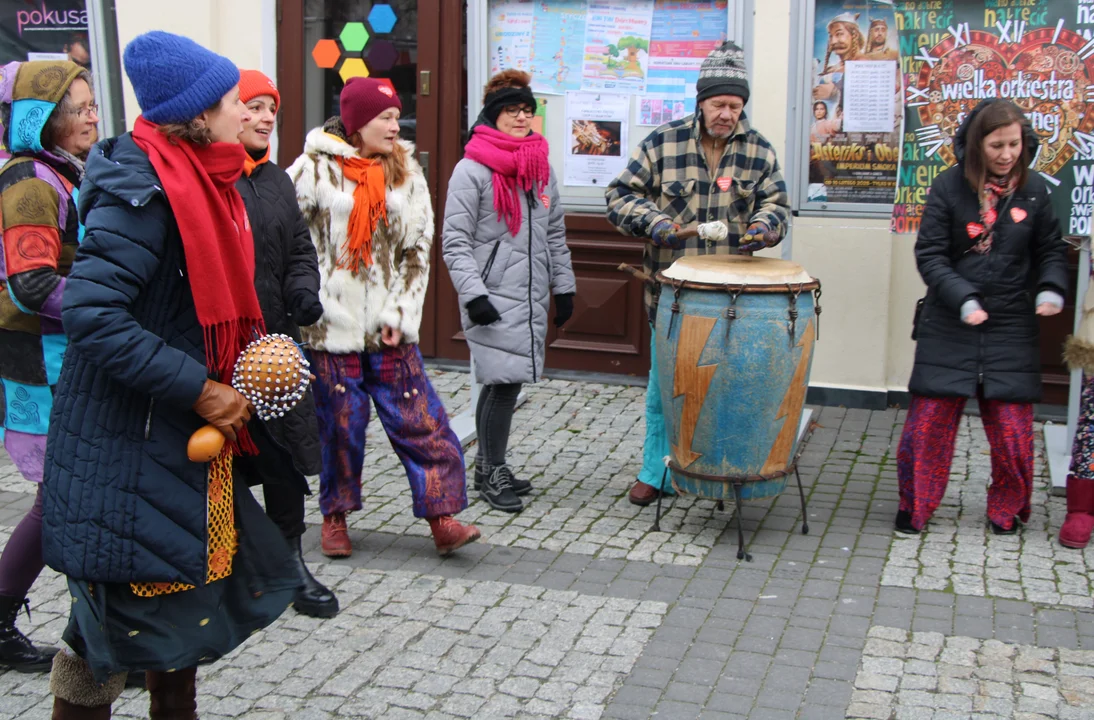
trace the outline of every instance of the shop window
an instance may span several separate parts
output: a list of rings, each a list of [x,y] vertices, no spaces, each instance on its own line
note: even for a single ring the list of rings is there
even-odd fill
[[[387,3],[374,3],[367,0],[305,0],[305,47],[307,53],[304,59],[305,126],[309,129],[322,125],[328,118],[339,114],[339,95],[346,81],[354,75],[387,79],[398,94],[402,104],[401,137],[416,142],[417,102],[418,0],[393,0]]]

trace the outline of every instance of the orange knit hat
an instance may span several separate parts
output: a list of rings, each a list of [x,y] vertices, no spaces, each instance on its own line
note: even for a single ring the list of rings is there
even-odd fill
[[[241,101],[246,104],[255,98],[265,95],[269,95],[273,97],[279,110],[281,106],[281,100],[279,92],[275,84],[268,76],[257,70],[240,70],[240,80],[239,84]]]

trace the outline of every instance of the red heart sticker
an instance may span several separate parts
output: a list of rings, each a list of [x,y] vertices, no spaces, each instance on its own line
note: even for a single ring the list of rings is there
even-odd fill
[[[1020,223],[1024,221],[1028,215],[1026,210],[1021,208],[1015,207],[1010,209],[1010,213],[1012,218],[1015,223]]]
[[[722,192],[728,191],[732,183],[732,177],[727,176],[721,177],[716,180],[716,183]]]
[[[973,222],[967,223],[967,231],[971,239],[975,239],[983,233],[985,229],[983,225]]]
[[[542,194],[540,198],[543,205],[546,209],[550,209],[550,198],[546,194]]]

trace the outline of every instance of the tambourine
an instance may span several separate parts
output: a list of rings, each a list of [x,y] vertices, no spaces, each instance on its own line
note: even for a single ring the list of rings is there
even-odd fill
[[[310,365],[299,347],[291,337],[281,334],[269,334],[252,341],[239,355],[230,384],[255,407],[257,416],[264,421],[282,417],[296,406],[304,396],[310,383]],[[209,462],[218,456],[223,448],[226,438],[214,425],[206,425],[195,432],[189,440],[187,448],[188,458],[194,462]]]

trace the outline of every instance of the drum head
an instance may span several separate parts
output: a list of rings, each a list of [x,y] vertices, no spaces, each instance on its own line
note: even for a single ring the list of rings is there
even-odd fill
[[[706,255],[702,256],[686,256],[678,259],[666,270],[659,274],[667,281],[682,281],[701,285],[766,286],[778,286],[807,284],[815,282],[801,266],[793,262],[770,258],[739,255]]]

